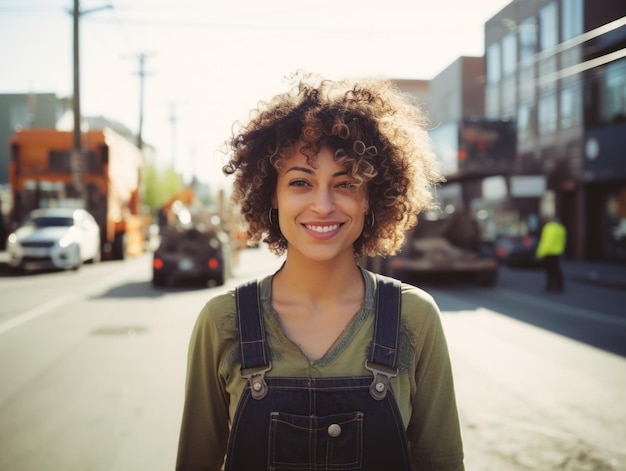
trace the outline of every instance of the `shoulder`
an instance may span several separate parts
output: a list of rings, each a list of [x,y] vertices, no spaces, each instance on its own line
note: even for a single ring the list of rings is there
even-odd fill
[[[401,299],[402,317],[404,321],[413,323],[438,322],[440,313],[438,306],[433,297],[427,292],[422,289],[410,284],[391,278],[381,275],[374,275],[370,273],[371,276],[388,282],[392,282],[401,286]]]
[[[427,323],[438,322],[440,314],[439,308],[433,297],[427,292],[415,286],[406,283],[402,283],[402,315],[405,320],[409,322]]]
[[[223,338],[233,338],[236,333],[236,316],[235,291],[231,289],[216,295],[209,299],[202,308],[196,321],[196,332],[216,331],[219,336]]]
[[[209,299],[202,309],[198,317],[198,325],[213,326],[220,330],[220,337],[225,338],[230,338],[236,336],[236,288],[232,288],[216,295]],[[251,281],[258,283],[259,291],[265,283],[264,278]]]

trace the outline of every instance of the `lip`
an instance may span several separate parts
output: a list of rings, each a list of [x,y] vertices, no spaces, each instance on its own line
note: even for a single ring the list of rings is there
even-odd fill
[[[306,223],[302,224],[305,230],[310,236],[319,240],[325,240],[331,238],[341,231],[343,223],[335,222],[326,222],[324,223]]]

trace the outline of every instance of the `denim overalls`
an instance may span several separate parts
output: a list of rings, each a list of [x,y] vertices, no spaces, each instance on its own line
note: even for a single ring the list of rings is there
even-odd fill
[[[242,375],[249,380],[238,404],[229,436],[225,471],[249,471],[272,470],[279,471],[334,470],[406,471],[411,470],[405,430],[389,380],[399,372],[396,368],[400,322],[401,300],[400,284],[395,280],[378,275],[377,289],[376,316],[373,340],[368,359],[355,359],[364,362],[373,375],[345,377],[265,377],[265,373],[271,369],[271,364],[256,281],[238,287],[236,291],[237,316]]]

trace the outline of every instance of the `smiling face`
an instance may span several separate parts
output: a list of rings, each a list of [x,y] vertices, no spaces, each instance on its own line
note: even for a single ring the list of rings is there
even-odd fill
[[[353,243],[362,233],[367,204],[364,186],[357,188],[348,174],[344,166],[335,161],[333,153],[329,148],[323,146],[313,161],[315,168],[307,162],[307,157],[296,150],[291,158],[285,160],[278,172],[275,201],[275,205],[278,209],[280,229],[287,241],[289,254],[300,255],[315,261],[326,261],[341,257],[353,258]],[[302,143],[298,143],[294,149],[299,149]]]

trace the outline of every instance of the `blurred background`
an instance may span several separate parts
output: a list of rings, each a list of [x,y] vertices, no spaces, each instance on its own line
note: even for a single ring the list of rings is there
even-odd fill
[[[287,87],[286,77],[300,69],[333,78],[388,77],[430,117],[430,136],[447,181],[437,188],[438,211],[424,213],[398,257],[361,259],[365,267],[425,287],[439,302],[453,357],[469,470],[625,470],[626,390],[626,161],[626,2],[613,0],[355,1],[330,2],[157,0],[0,0],[0,357],[0,470],[52,469],[172,469],[184,386],[186,344],[197,312],[212,294],[276,269],[281,263],[261,244],[249,242],[229,201],[229,182],[220,171],[228,157],[224,144],[238,121],[245,121],[250,109]],[[548,294],[536,249],[546,219],[558,218],[568,230],[563,262],[564,292]]]

